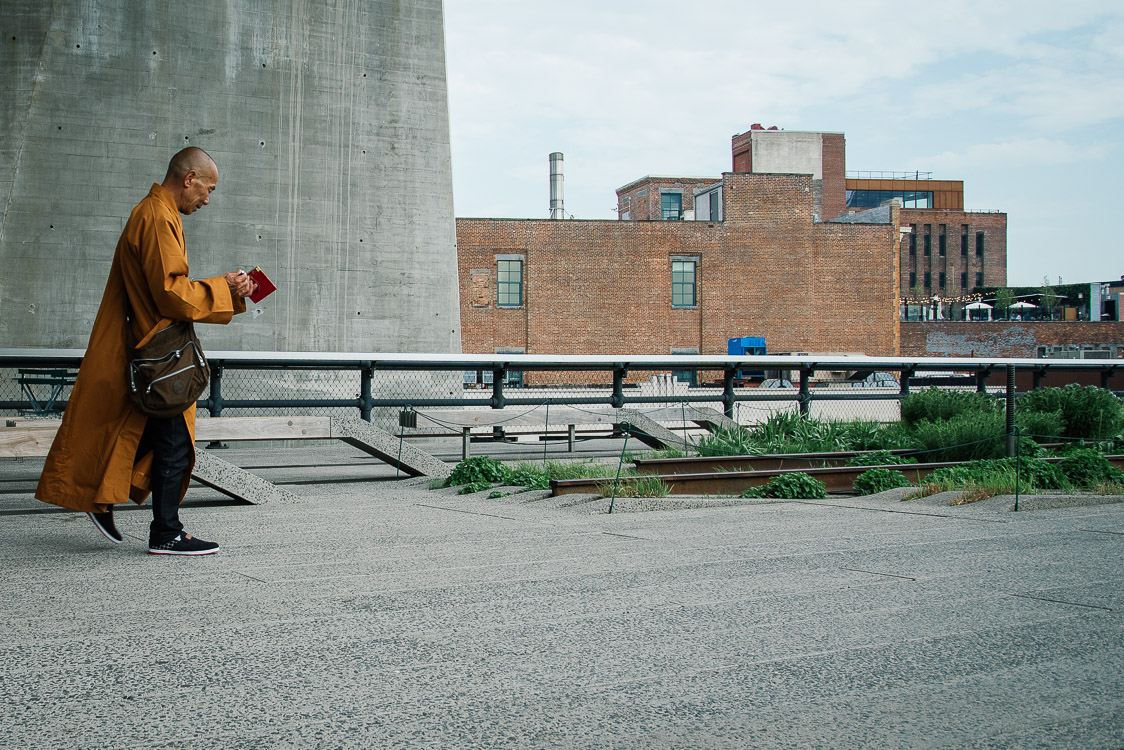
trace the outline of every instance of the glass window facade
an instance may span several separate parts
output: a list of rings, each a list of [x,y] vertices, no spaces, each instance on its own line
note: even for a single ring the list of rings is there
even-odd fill
[[[499,307],[520,307],[523,303],[523,286],[522,277],[523,261],[519,259],[499,259],[497,263],[497,302]]]
[[[695,307],[697,303],[697,288],[696,279],[697,261],[693,259],[673,259],[671,263],[672,269],[672,307]]]
[[[900,199],[904,208],[932,208],[933,202],[933,191],[871,190],[846,190],[846,206],[852,208],[873,208],[888,204],[894,198]]]

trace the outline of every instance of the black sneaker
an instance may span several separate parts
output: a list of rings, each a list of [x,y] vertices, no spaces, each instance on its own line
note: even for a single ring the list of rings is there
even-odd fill
[[[123,536],[116,527],[113,518],[112,510],[101,513],[95,513],[87,512],[86,514],[100,532],[110,541],[115,544],[121,544],[123,541]]]
[[[213,554],[218,551],[219,545],[213,542],[209,542],[194,538],[184,532],[168,542],[158,544],[150,544],[148,552],[154,555],[169,555],[196,556]]]

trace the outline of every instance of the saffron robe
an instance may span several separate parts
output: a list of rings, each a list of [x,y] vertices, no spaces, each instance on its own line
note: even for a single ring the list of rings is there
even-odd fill
[[[181,216],[170,193],[155,183],[146,197],[134,208],[117,244],[107,284],[72,392],[39,481],[36,496],[39,500],[82,512],[102,512],[117,503],[142,502],[150,492],[151,453],[136,460],[136,452],[148,418],[136,409],[128,397],[126,343],[126,292],[133,308],[133,334],[138,346],[147,342],[153,334],[177,320],[227,324],[236,313],[245,312],[245,299],[233,296],[223,276],[197,281],[190,280]],[[196,406],[192,404],[183,415],[194,442]],[[185,473],[180,499],[187,492],[191,471]],[[191,467],[195,460],[193,443]]]

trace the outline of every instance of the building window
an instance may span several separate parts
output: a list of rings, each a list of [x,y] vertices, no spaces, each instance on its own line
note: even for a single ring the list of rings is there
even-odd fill
[[[941,224],[940,227],[940,231],[938,237],[938,254],[941,258],[946,256],[946,236],[945,225]]]
[[[915,272],[910,272],[909,277],[909,287],[911,291],[916,285],[917,283],[917,277]]]
[[[924,272],[924,286],[926,290],[931,288],[931,272]]]
[[[976,272],[976,287],[982,287],[984,282],[983,276],[983,272]]]
[[[631,216],[631,197],[626,197],[621,199],[619,210],[619,220],[629,220]]]
[[[968,257],[969,243],[969,225],[962,225],[961,240],[961,257]]]
[[[966,271],[961,273],[960,283],[961,289],[966,289],[968,284],[968,275]]]
[[[877,190],[857,189],[859,190],[846,190],[845,194],[846,206],[850,208],[875,208],[889,204],[895,198],[900,199],[903,208],[932,208],[933,196],[933,191]]]
[[[946,274],[943,272],[939,272],[939,286],[942,291],[946,288]]]
[[[499,307],[519,307],[523,305],[523,259],[520,255],[515,257],[500,257],[497,261],[497,303]]]
[[[984,254],[984,232],[978,231],[976,234],[976,244],[975,253],[977,257],[982,258]]]
[[[916,256],[917,244],[917,224],[910,224],[909,245],[909,251],[911,256]]]
[[[697,258],[673,258],[671,259],[672,277],[672,306],[678,308],[686,308],[697,307],[697,285],[696,280]]]
[[[925,227],[923,251],[923,255],[926,257],[931,257],[931,246],[932,244],[931,225],[926,224]]]
[[[661,218],[664,220],[678,220],[682,218],[682,193],[674,193],[666,192],[661,194]]]

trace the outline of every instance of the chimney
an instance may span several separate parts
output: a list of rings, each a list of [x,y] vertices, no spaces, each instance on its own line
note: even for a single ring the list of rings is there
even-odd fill
[[[550,219],[564,219],[563,178],[563,154],[559,152],[549,154],[550,170]]]

